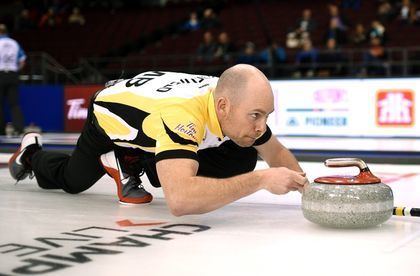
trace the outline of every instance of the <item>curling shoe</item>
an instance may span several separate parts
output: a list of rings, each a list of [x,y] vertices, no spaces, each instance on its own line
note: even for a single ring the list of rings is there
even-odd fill
[[[100,160],[104,168],[108,175],[112,177],[116,183],[117,187],[119,202],[122,204],[141,204],[148,203],[152,201],[153,197],[150,193],[145,190],[140,179],[140,175],[131,176],[124,173],[121,168],[120,162],[116,156],[114,150],[109,152],[101,155]]]
[[[28,133],[23,136],[20,148],[13,154],[8,163],[9,169],[11,175],[17,182],[26,178],[27,177],[33,178],[33,173],[31,163],[32,157],[35,152],[41,150],[42,146],[42,136],[38,133]]]

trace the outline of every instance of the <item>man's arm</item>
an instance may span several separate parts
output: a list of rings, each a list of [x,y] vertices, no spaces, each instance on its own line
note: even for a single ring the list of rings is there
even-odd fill
[[[285,167],[298,172],[303,172],[302,168],[299,166],[298,162],[294,156],[287,148],[282,145],[273,134],[270,139],[265,143],[261,145],[255,146],[261,158],[271,167]]]
[[[275,194],[283,194],[293,190],[301,189],[307,179],[295,171],[284,168],[272,168],[264,170],[255,171],[224,179],[220,179],[196,176],[198,168],[198,162],[192,159],[178,159],[166,159],[158,161],[156,165],[157,171],[167,202],[169,208],[174,216],[180,216],[190,214],[199,214],[209,212],[241,198],[251,194],[261,189],[265,189]]]

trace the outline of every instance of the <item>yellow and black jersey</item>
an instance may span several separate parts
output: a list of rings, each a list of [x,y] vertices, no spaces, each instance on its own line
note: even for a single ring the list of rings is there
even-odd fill
[[[170,72],[152,71],[142,73],[131,79],[122,80],[104,89],[97,94],[93,104],[93,112],[99,126],[117,146],[135,148],[156,154],[156,160],[171,158],[188,158],[197,159],[197,150],[218,146],[229,138],[223,136],[215,111],[213,94],[218,78],[209,76]],[[261,144],[269,138],[267,133],[255,142]]]

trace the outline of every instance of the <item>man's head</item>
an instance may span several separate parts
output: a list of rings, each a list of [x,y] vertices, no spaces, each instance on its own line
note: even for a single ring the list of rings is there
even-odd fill
[[[0,24],[0,35],[7,34],[7,29],[6,25],[2,24]]]
[[[214,93],[215,106],[216,112],[223,134],[227,136],[240,146],[245,147],[252,146],[257,138],[261,136],[266,130],[266,123],[268,116],[274,109],[274,99],[271,87],[268,80],[262,72],[253,66],[243,64],[239,64],[228,69],[221,74]]]

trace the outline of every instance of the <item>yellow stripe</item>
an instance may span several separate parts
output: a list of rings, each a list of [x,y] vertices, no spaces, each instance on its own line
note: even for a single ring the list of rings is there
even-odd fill
[[[395,214],[398,216],[404,216],[403,211],[404,207],[397,207],[395,211]]]

